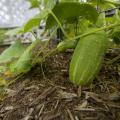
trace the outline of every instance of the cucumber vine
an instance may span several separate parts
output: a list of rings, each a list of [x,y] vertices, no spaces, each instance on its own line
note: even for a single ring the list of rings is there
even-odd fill
[[[12,34],[13,36],[13,33],[19,34],[23,34],[27,32],[31,32],[34,36],[36,40],[24,50],[23,54],[19,56],[13,61],[14,57],[6,56],[13,53],[14,53],[15,50],[17,46],[14,45],[14,49],[13,50],[13,46],[10,46],[11,51],[7,50],[6,54],[2,53],[0,56],[0,59],[4,59],[3,56],[8,57],[6,58],[10,60],[5,66],[3,65],[3,61],[0,61],[0,63],[2,67],[7,67],[7,71],[10,71],[15,77],[24,74],[30,70],[35,64],[39,62],[41,63],[47,58],[54,54],[58,53],[62,51],[63,52],[68,49],[76,49],[75,45],[76,45],[76,47],[80,40],[87,37],[95,34],[101,31],[105,31],[105,32],[108,36],[106,37],[112,37],[108,34],[110,33],[111,34],[115,28],[120,26],[120,14],[117,10],[115,13],[116,14],[109,18],[106,18],[99,15],[103,14],[104,17],[106,9],[119,8],[120,4],[119,2],[113,2],[106,0],[101,1],[105,3],[106,4],[102,4],[99,0],[99,2],[92,1],[87,1],[86,3],[77,1],[75,0],[69,2],[64,0],[63,0],[56,4],[54,0],[52,2],[48,0],[45,0],[38,2],[38,0],[29,0],[31,3],[31,8],[36,7],[40,9],[40,13],[36,16],[31,19],[24,25],[20,28],[18,28],[12,31],[10,31],[6,34]],[[46,25],[44,30],[44,34],[45,33],[49,31],[51,35],[47,37],[47,41],[43,42],[37,37],[35,36],[33,31],[36,27],[38,28],[41,23],[43,20]],[[50,40],[52,40],[56,35],[58,28],[62,30],[64,40],[63,40],[61,45],[61,42],[54,48],[46,53],[45,50],[49,46]],[[78,32],[73,34],[76,36],[72,37],[68,34],[65,26],[67,25],[70,26],[70,24],[74,24],[76,21],[73,20],[77,20],[76,28]],[[84,28],[79,26],[79,23],[83,24],[87,23]],[[39,51],[34,51],[37,47],[39,43],[40,49]],[[41,4],[43,5],[44,3],[44,8],[40,8]],[[58,46],[60,46],[63,51],[58,49]],[[72,31],[70,27],[68,27],[68,28],[70,32]],[[20,44],[20,48],[23,48],[23,45]],[[72,41],[74,40],[77,41],[76,44]],[[37,40],[38,42],[39,40],[38,44],[35,44]],[[80,32],[84,29],[85,29],[84,32]],[[96,5],[98,9],[96,11]],[[64,43],[63,41],[68,41]],[[20,70],[20,72],[18,68],[22,69]],[[0,74],[4,74],[5,70],[4,72]],[[114,38],[113,41],[114,43]],[[65,45],[68,44],[70,45]],[[42,56],[40,55],[43,54]]]

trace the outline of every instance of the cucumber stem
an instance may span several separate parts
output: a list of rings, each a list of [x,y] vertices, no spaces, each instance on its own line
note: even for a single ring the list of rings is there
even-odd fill
[[[66,38],[70,39],[70,38],[64,30],[59,20],[54,13],[50,10],[49,11],[50,15],[51,14],[58,24]]]
[[[112,24],[108,26],[105,26],[101,28],[99,28],[93,31],[80,35],[77,36],[73,38],[71,38],[68,40],[78,39],[86,36],[97,32],[100,31],[107,29],[110,29],[117,26],[120,26],[120,23],[114,23],[116,24]]]

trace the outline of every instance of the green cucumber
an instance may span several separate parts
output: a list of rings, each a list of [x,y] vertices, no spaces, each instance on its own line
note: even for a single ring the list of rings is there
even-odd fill
[[[70,81],[71,81],[76,85],[80,85],[82,86],[91,84],[91,83],[99,71],[100,70],[105,53],[106,53],[108,40],[105,32],[104,31],[100,31],[100,32],[95,33],[87,36],[80,39],[77,45],[73,54],[72,59],[70,63],[69,75]]]
[[[57,46],[57,50],[60,52],[63,52],[68,49],[74,49],[77,45],[77,40],[68,40],[60,42]]]

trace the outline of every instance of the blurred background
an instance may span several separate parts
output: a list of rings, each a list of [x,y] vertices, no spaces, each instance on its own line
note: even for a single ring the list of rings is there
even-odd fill
[[[39,10],[36,8],[32,9],[28,9],[32,6],[31,5],[28,1],[24,0],[0,0],[0,28],[9,28],[21,26],[31,18],[37,14],[38,12],[39,14]]]

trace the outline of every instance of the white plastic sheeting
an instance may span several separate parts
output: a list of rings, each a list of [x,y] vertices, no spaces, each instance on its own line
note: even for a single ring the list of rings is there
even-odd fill
[[[0,0],[0,28],[9,28],[21,26],[31,18],[40,12],[39,11],[38,9],[29,9],[30,7],[31,6],[29,2],[24,0]]]

